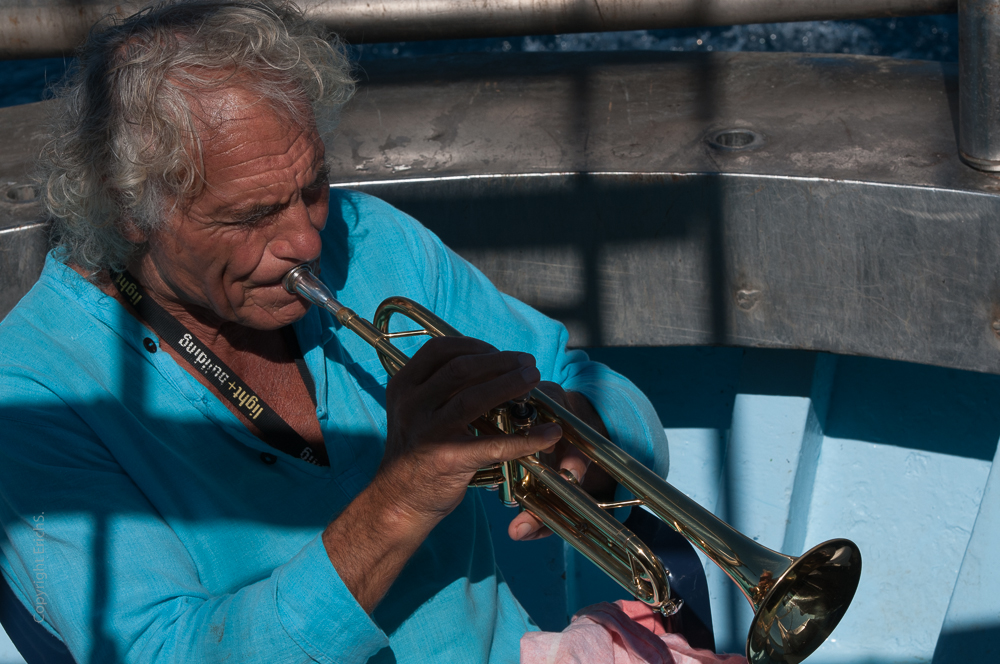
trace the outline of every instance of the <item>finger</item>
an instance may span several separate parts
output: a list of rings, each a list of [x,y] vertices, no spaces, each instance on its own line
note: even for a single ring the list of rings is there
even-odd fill
[[[531,428],[527,431],[527,435],[513,434],[471,437],[458,443],[456,449],[465,457],[464,467],[472,471],[490,465],[523,457],[537,452],[561,437],[562,433],[558,425],[550,423]]]
[[[440,417],[444,422],[459,422],[467,424],[482,414],[501,404],[524,394],[538,384],[540,375],[531,356],[523,353],[498,353],[503,358],[490,358],[492,366],[473,367],[469,365],[455,371],[464,371],[466,384],[459,389],[455,389],[460,378],[457,374],[445,375],[448,366],[442,369],[440,378],[436,375],[425,384],[424,389],[435,395],[427,395],[429,405],[441,400],[434,418]],[[503,373],[493,374],[500,368],[507,369]],[[448,364],[458,364],[457,360]]]
[[[550,381],[541,381],[537,387],[539,390],[565,408],[568,408],[566,397],[566,391],[557,383]]]
[[[569,471],[575,479],[577,484],[582,483],[590,463],[590,459],[580,451],[574,445],[567,445],[567,449],[565,455],[559,460],[559,469]]]
[[[566,397],[566,391],[557,383],[550,381],[542,381],[537,385],[537,389],[563,407],[568,409]],[[562,445],[543,450],[544,453],[549,454],[558,453]]]
[[[528,512],[522,512],[510,522],[508,529],[508,534],[511,539],[517,541],[528,541],[543,538],[552,534],[551,530],[545,526],[536,518]]]
[[[498,352],[496,348],[486,342],[470,337],[435,337],[428,340],[410,359],[394,378],[401,377],[400,382],[406,382],[413,385],[419,385],[425,382],[437,372],[439,368],[453,359],[461,356],[476,355],[485,355]]]

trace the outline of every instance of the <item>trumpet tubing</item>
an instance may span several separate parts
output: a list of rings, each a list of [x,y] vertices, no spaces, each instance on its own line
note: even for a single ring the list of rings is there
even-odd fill
[[[667,570],[647,546],[606,511],[622,505],[642,505],[692,543],[734,580],[756,613],[747,639],[746,656],[754,664],[797,664],[818,648],[841,620],[853,597],[860,579],[861,555],[855,544],[843,538],[822,543],[796,558],[768,549],[740,533],[645,467],[537,388],[526,398],[503,404],[471,424],[483,434],[512,433],[543,422],[559,423],[565,438],[636,497],[625,503],[599,504],[573,482],[532,456],[478,470],[469,486],[497,488],[504,503],[527,510],[639,599],[667,616],[679,610],[680,602],[671,598]],[[392,339],[413,335],[462,336],[456,329],[422,306],[406,298],[390,297],[380,305],[371,324],[338,302],[306,265],[292,269],[284,278],[284,288],[329,311],[344,325],[373,346],[387,372],[393,376],[409,359],[391,343]],[[389,333],[389,321],[394,314],[401,314],[424,328],[414,332]]]

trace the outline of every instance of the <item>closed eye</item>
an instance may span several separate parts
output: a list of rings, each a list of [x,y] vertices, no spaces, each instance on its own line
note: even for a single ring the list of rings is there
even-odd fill
[[[240,226],[255,226],[262,220],[272,216],[284,209],[285,205],[256,205],[240,213],[233,221]]]
[[[256,227],[263,221],[278,214],[287,207],[288,203],[268,205],[257,204],[239,210],[231,217],[231,224],[246,228]],[[329,171],[325,163],[319,170],[315,179],[311,183],[301,190],[301,196],[305,205],[312,206],[324,199],[329,189]]]

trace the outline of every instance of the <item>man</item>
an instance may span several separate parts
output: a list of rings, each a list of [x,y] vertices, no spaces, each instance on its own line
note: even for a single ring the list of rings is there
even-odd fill
[[[320,127],[351,94],[345,58],[289,5],[198,2],[162,5],[94,32],[81,56],[79,73],[67,92],[66,120],[47,152],[46,200],[57,242],[39,282],[0,326],[0,523],[0,568],[20,601],[83,662],[517,661],[519,637],[533,626],[497,572],[480,498],[465,488],[476,468],[554,447],[561,436],[558,425],[537,426],[526,436],[472,437],[466,426],[482,412],[541,385],[647,463],[666,456],[662,429],[647,401],[625,379],[565,348],[565,329],[502,294],[416,222],[374,198],[328,188]],[[403,344],[412,359],[390,382],[369,346],[280,285],[285,272],[311,262],[342,301],[364,313],[392,293],[421,301],[470,337]],[[576,451],[562,452],[558,463],[593,490],[610,488]],[[515,540],[545,534],[530,514],[520,514],[509,526]]]

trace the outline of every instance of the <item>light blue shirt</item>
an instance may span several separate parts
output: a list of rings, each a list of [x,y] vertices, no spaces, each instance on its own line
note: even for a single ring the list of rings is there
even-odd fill
[[[533,626],[495,566],[489,530],[478,492],[470,489],[461,505],[433,530],[371,616],[358,605],[332,566],[319,536],[327,524],[369,483],[379,465],[385,437],[384,387],[388,379],[371,347],[314,307],[294,327],[316,387],[317,415],[330,456],[330,467],[317,467],[277,451],[253,435],[224,405],[164,351],[150,352],[143,340],[158,338],[113,300],[50,255],[38,282],[0,326],[0,569],[22,602],[45,627],[65,641],[78,662],[230,662],[272,664],[314,661],[343,664],[366,662],[517,662],[520,636]],[[561,325],[497,291],[486,278],[411,218],[376,199],[355,192],[334,190],[323,240],[322,277],[341,301],[368,318],[385,296],[402,294],[426,305],[465,334],[486,340],[499,348],[533,352],[543,377],[588,395],[619,445],[666,476],[666,439],[651,404],[623,377],[565,347],[567,334]],[[399,344],[411,355],[419,340]]]

